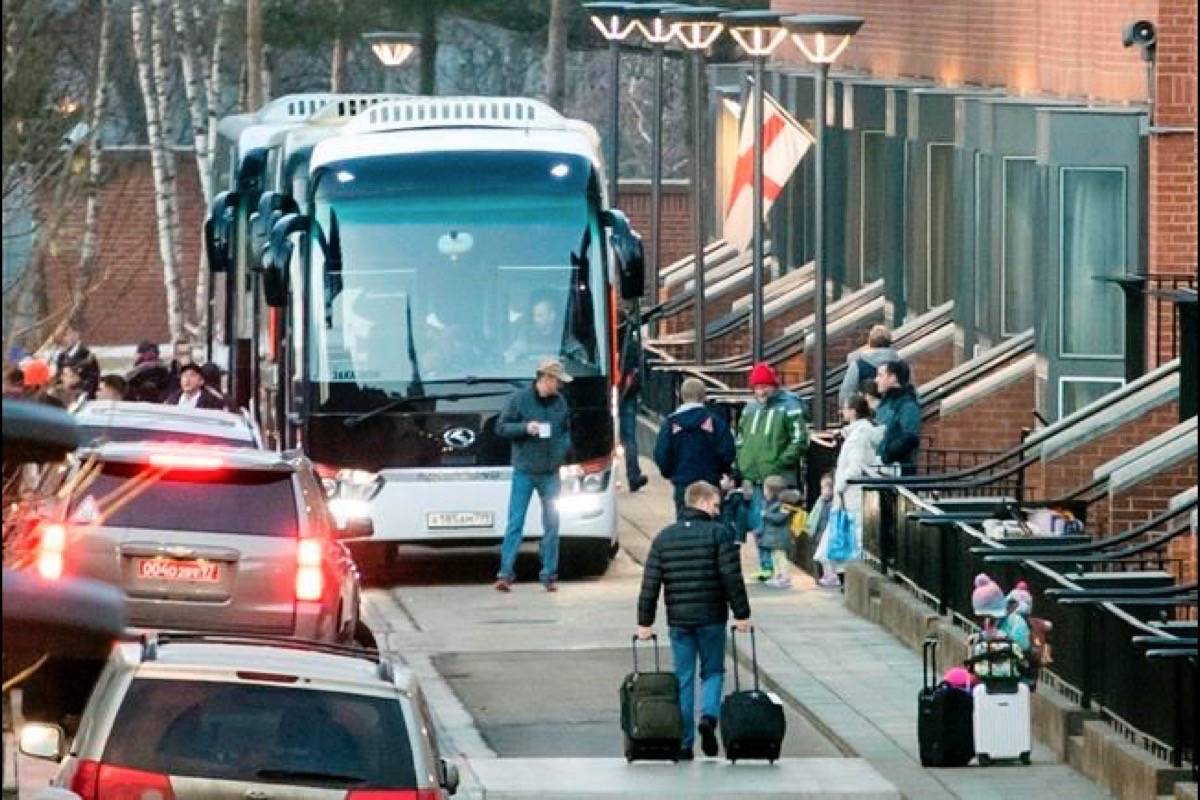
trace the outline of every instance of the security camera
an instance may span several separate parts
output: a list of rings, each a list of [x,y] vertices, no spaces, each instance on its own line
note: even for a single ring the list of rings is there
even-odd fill
[[[1153,60],[1154,51],[1156,43],[1156,31],[1153,23],[1144,19],[1124,25],[1122,29],[1122,42],[1125,47],[1137,46],[1142,49],[1143,58],[1148,61]]]

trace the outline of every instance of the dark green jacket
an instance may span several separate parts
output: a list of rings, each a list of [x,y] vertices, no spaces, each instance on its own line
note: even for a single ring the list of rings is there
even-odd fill
[[[921,431],[921,409],[912,385],[890,390],[883,397],[875,415],[875,422],[884,428],[884,434],[877,451],[883,464],[901,464],[909,474],[915,466]]]
[[[739,421],[737,436],[737,466],[741,476],[757,484],[772,475],[779,475],[791,482],[795,480],[800,459],[807,450],[809,439],[808,422],[802,402],[790,392],[779,390],[764,405],[753,400],[748,404]]]

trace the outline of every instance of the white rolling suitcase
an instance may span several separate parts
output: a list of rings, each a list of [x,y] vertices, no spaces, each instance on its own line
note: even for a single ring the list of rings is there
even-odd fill
[[[975,749],[980,766],[987,766],[995,760],[1018,759],[1026,765],[1032,760],[1030,688],[1022,682],[1008,683],[990,682],[977,685],[973,691],[973,728]]]

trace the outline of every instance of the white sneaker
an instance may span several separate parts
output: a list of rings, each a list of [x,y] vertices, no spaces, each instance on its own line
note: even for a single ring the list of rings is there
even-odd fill
[[[766,585],[772,588],[786,589],[791,587],[791,579],[783,576],[775,576],[766,582]]]
[[[836,576],[837,575],[829,575],[821,577],[818,581],[818,586],[827,587],[831,588],[840,586],[840,582]]]

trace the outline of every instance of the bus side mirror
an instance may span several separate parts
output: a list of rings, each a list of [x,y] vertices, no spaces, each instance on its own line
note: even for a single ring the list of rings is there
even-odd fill
[[[610,238],[617,263],[618,274],[622,299],[630,300],[642,297],[645,291],[645,266],[643,245],[640,235],[632,229],[627,217],[621,210],[611,209],[603,213],[604,224],[610,228]]]
[[[228,272],[230,265],[230,232],[232,228],[232,210],[239,201],[239,193],[231,191],[223,191],[214,198],[209,215],[204,225],[204,240],[206,256],[210,271],[215,272]]]
[[[287,306],[287,271],[294,249],[289,237],[295,233],[308,231],[309,217],[296,213],[290,213],[281,217],[271,228],[269,240],[263,252],[261,262],[264,299],[269,306],[278,308]]]
[[[286,214],[300,212],[294,198],[275,191],[263,192],[260,198],[252,230],[259,247],[268,240],[274,224]]]

